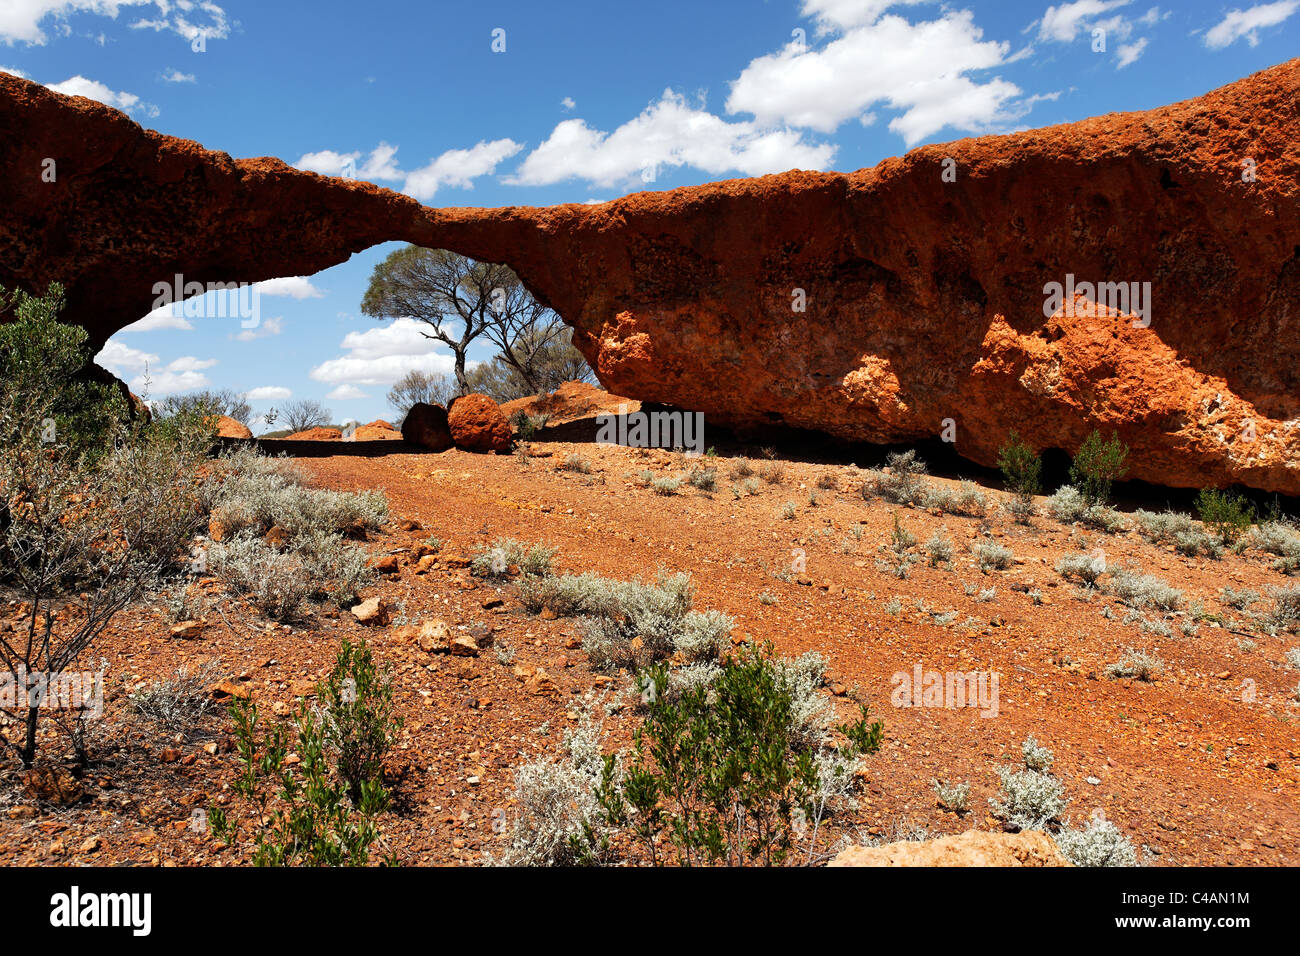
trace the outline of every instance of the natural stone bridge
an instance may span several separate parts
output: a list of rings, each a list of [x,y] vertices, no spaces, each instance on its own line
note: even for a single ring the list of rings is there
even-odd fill
[[[1036,131],[928,146],[853,174],[799,172],[553,208],[433,209],[373,185],[303,173],[270,158],[240,160],[146,130],[111,108],[0,73],[0,284],[38,291],[56,279],[68,288],[67,318],[85,325],[97,344],[151,310],[157,281],[244,282],[317,272],[382,241],[400,240],[512,265],[532,292],[563,315],[603,384],[617,393],[705,412],[713,422],[762,428],[777,423],[874,443],[938,436],[951,419],[959,453],[987,466],[1011,427],[1037,447],[1074,450],[1092,428],[1116,429],[1132,449],[1131,477],[1177,486],[1240,484],[1300,494],[1300,60],[1293,60],[1192,101],[1143,113],[1118,114]],[[1131,283],[1151,296],[1125,312],[1048,297],[1047,285]]]

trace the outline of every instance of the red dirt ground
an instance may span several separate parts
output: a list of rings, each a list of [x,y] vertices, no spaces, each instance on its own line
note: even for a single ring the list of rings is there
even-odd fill
[[[998,826],[987,810],[999,763],[1016,760],[1026,734],[1052,748],[1077,822],[1099,807],[1158,865],[1280,865],[1300,863],[1300,707],[1285,653],[1300,640],[1248,632],[1241,615],[1218,600],[1222,585],[1259,590],[1288,583],[1258,551],[1213,560],[1184,558],[1131,532],[1107,536],[1039,518],[1024,528],[1000,513],[989,521],[991,537],[1014,551],[1013,567],[982,575],[968,550],[980,534],[978,520],[863,500],[861,473],[851,465],[786,462],[780,481],[735,501],[729,489],[737,457],[692,460],[676,453],[595,446],[588,418],[545,431],[529,458],[463,453],[419,454],[405,444],[315,450],[302,464],[323,487],[384,489],[394,520],[367,544],[376,556],[398,554],[401,571],[372,588],[412,621],[438,616],[454,627],[486,623],[516,660],[502,664],[492,649],[473,659],[426,655],[399,627],[361,628],[347,611],[323,611],[309,627],[274,626],[209,582],[215,606],[197,639],[173,639],[159,607],[124,612],[95,651],[109,661],[109,696],[98,755],[80,803],[60,808],[21,797],[12,768],[0,810],[0,863],[232,864],[240,857],[188,828],[192,809],[223,798],[237,765],[221,718],[206,739],[176,742],[128,713],[125,691],[189,664],[213,659],[248,686],[267,712],[282,712],[327,672],[341,636],[363,637],[397,669],[397,698],[406,718],[396,762],[398,808],[383,818],[383,840],[405,863],[477,863],[506,838],[492,831],[493,810],[510,811],[513,766],[556,749],[589,690],[614,683],[589,668],[571,620],[543,621],[522,611],[511,587],[470,579],[463,560],[501,536],[557,545],[556,570],[630,578],[662,568],[694,574],[697,607],[721,609],[737,618],[736,634],[773,643],[780,654],[822,651],[845,718],[857,696],[885,721],[885,745],[870,761],[868,798],[832,832],[886,834],[906,823],[940,834]],[[1195,637],[1155,638],[1121,622],[1126,609],[1101,595],[1084,602],[1053,569],[1061,554],[1098,547],[1116,564],[1140,565],[1224,617],[1227,627],[1205,622]],[[1000,714],[984,719],[974,710],[892,708],[891,674],[924,669],[1001,672]],[[941,527],[957,546],[955,571],[915,565],[906,581],[875,568],[897,515],[920,543]],[[718,467],[718,491],[707,495],[685,484],[671,497],[658,496],[632,479],[640,469],[678,475],[695,461]],[[1104,670],[1128,647],[1154,650],[1166,663],[1165,675],[1153,683],[1108,679]],[[970,813],[961,819],[938,808],[930,783],[935,778],[971,782]],[[432,536],[442,540],[437,567],[419,576],[408,552]],[[633,719],[624,711],[607,720],[607,747],[624,743]],[[554,695],[529,693],[523,679],[536,667],[552,676]],[[558,468],[572,452],[590,459],[590,474]],[[997,590],[989,603],[963,593],[964,583]],[[808,493],[823,476],[834,485],[811,507]],[[806,552],[806,572],[789,574],[794,549]],[[955,623],[940,625],[934,614],[957,611]],[[795,519],[780,517],[785,501],[795,502]]]

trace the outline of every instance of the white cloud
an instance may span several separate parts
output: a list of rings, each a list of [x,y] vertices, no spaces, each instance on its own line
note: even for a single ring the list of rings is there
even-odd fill
[[[1091,32],[1093,21],[1100,15],[1129,4],[1132,0],[1077,0],[1060,6],[1049,6],[1039,22],[1038,36],[1039,40],[1069,43],[1074,42],[1081,31]]]
[[[150,365],[157,365],[160,361],[160,356],[127,346],[113,339],[109,339],[95,358],[95,362],[112,372],[120,378],[129,371],[142,371]]]
[[[436,157],[423,167],[412,171],[403,171],[394,159],[398,148],[383,141],[362,160],[363,154],[358,151],[343,153],[327,150],[304,154],[294,165],[299,168],[330,176],[354,175],[360,180],[402,182],[402,191],[421,201],[431,200],[441,185],[472,189],[473,179],[493,173],[499,164],[517,153],[523,146],[508,138],[492,141],[483,141],[468,149],[451,149]]]
[[[572,111],[576,106],[576,102],[570,97],[566,96],[561,101],[561,107],[565,112]]]
[[[443,374],[452,373],[455,361],[441,344],[423,335],[420,330],[427,327],[424,323],[408,318],[400,318],[385,326],[346,334],[340,345],[348,353],[320,364],[311,370],[310,377],[316,381],[337,385],[391,385],[412,370]]]
[[[281,334],[283,327],[283,317],[276,316],[264,319],[254,328],[244,330],[233,336],[236,341],[248,342]]]
[[[1223,49],[1243,37],[1252,48],[1260,42],[1259,31],[1264,28],[1279,25],[1300,10],[1300,0],[1281,0],[1277,2],[1256,5],[1245,10],[1235,9],[1228,12],[1222,20],[1204,35],[1204,45],[1211,49]]]
[[[874,23],[882,13],[891,8],[937,2],[937,0],[804,0],[801,11],[803,16],[814,18],[822,32],[840,31]]]
[[[243,396],[249,401],[267,401],[289,399],[293,392],[288,388],[280,386],[262,386],[250,390]]]
[[[1112,12],[1129,6],[1132,0],[1076,0],[1071,3],[1048,7],[1042,18],[1029,28],[1038,27],[1038,40],[1045,42],[1072,43],[1082,35],[1091,41],[1098,35],[1104,40],[1106,50],[1114,49],[1116,69],[1122,69],[1137,61],[1149,46],[1148,37],[1133,37],[1138,28],[1150,28],[1169,16],[1157,7],[1152,7],[1139,17],[1132,18],[1121,12]]]
[[[301,276],[265,280],[254,284],[255,291],[262,296],[272,296],[287,297],[299,300],[324,297],[324,292],[313,285],[309,277]]]
[[[439,187],[445,185],[463,188],[472,188],[472,179],[491,174],[501,162],[515,155],[522,149],[522,145],[509,139],[500,139],[493,141],[482,141],[470,148],[448,150],[423,167],[407,174],[402,191],[422,202],[432,199]]]
[[[129,387],[138,394],[147,392],[150,396],[174,394],[208,387],[211,383],[203,371],[217,364],[216,359],[200,360],[190,355],[174,360],[157,372],[145,371],[130,380]]]
[[[5,0],[0,6],[0,41],[10,45],[21,42],[31,45],[41,45],[48,41],[47,27],[53,26],[55,32],[65,35],[71,31],[68,19],[77,14],[102,16],[117,19],[120,11],[135,10],[142,14],[154,13],[153,19],[138,19],[129,25],[133,28],[175,32],[189,40],[200,34],[210,38],[228,37],[229,27],[224,10],[209,0]],[[206,23],[197,23],[189,18],[196,13],[206,15]]]
[[[970,11],[945,10],[938,20],[914,24],[893,13],[873,20],[849,17],[849,8],[827,5],[828,23],[844,32],[819,49],[802,49],[792,42],[780,51],[753,60],[733,83],[726,106],[729,112],[748,112],[761,124],[782,123],[829,133],[848,120],[860,117],[880,103],[902,112],[888,124],[909,146],[947,127],[974,133],[998,131],[1025,114],[1019,87],[998,77],[976,81],[965,74],[989,70],[1012,62],[1009,43],[985,40]],[[888,5],[870,4],[876,14]]]
[[[196,83],[196,75],[184,73],[179,70],[172,68],[163,73],[161,78],[164,82],[171,83]]]
[[[12,67],[0,66],[0,72],[5,72],[23,79],[29,79],[29,75],[22,70]]]
[[[46,84],[49,89],[62,94],[73,96],[83,96],[128,113],[138,111],[150,117],[159,115],[157,107],[141,101],[137,95],[127,92],[115,92],[103,83],[77,75],[59,83]]]
[[[1121,69],[1138,60],[1145,50],[1148,44],[1147,38],[1139,38],[1135,43],[1122,45],[1117,50],[1118,58],[1117,68]]]
[[[661,168],[691,166],[712,174],[736,171],[752,176],[795,168],[824,169],[833,161],[834,146],[805,143],[802,134],[788,129],[764,127],[752,122],[729,122],[701,108],[689,105],[683,96],[669,89],[638,116],[609,133],[591,128],[581,118],[559,122],[546,141],[530,153],[506,182],[518,185],[547,185],[578,177],[596,186],[608,188],[629,185],[639,177],[644,184],[655,181]]]
[[[144,317],[120,330],[121,333],[136,332],[145,332],[165,329],[192,330],[193,326],[181,313],[182,303],[169,303],[154,310]]]
[[[326,396],[327,399],[334,400],[355,400],[368,398],[370,396],[354,385],[350,384],[342,384],[330,391]]]

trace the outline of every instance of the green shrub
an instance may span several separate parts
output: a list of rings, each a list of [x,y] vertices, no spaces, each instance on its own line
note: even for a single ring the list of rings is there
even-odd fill
[[[637,730],[619,793],[609,795],[609,821],[626,827],[641,839],[653,863],[663,863],[667,845],[672,847],[680,864],[781,865],[801,845],[814,846],[821,823],[835,800],[851,791],[860,756],[878,751],[883,731],[881,722],[869,723],[866,707],[854,723],[835,728],[848,742],[837,750],[802,744],[797,696],[780,669],[757,649],[723,660],[720,673],[705,685],[685,689],[673,699],[668,693],[668,671],[659,666],[644,675],[649,714]]]
[[[1241,496],[1233,493],[1208,488],[1201,490],[1196,500],[1195,505],[1203,523],[1229,545],[1233,544],[1253,526],[1256,514],[1254,506]]]
[[[331,673],[318,688],[321,727],[334,758],[335,770],[346,784],[353,804],[359,807],[366,782],[383,780],[383,760],[391,748],[404,720],[395,714],[391,667],[379,668],[364,639],[355,645],[344,637]]]
[[[1127,472],[1128,448],[1120,440],[1116,432],[1109,441],[1104,439],[1100,431],[1094,430],[1082,444],[1074,457],[1070,470],[1071,483],[1078,488],[1089,506],[1103,505],[1108,503],[1113,482],[1121,479]]]
[[[1007,441],[999,451],[997,464],[1002,473],[1007,490],[1016,496],[1020,503],[1021,513],[1032,510],[1032,500],[1041,490],[1041,479],[1042,461],[1040,456],[1029,446],[1021,441],[1016,430],[1009,432]]]
[[[353,804],[348,783],[331,768],[329,738],[322,724],[307,708],[301,707],[295,717],[293,734],[285,726],[275,725],[259,739],[257,706],[249,700],[236,700],[230,709],[241,770],[231,787],[244,804],[246,819],[234,819],[222,807],[212,806],[207,815],[214,836],[231,846],[249,840],[254,866],[361,866],[369,862],[370,848],[379,837],[376,819],[389,805],[389,797],[381,781],[372,778],[361,785],[359,801]],[[291,744],[300,761],[295,765],[286,762]]]

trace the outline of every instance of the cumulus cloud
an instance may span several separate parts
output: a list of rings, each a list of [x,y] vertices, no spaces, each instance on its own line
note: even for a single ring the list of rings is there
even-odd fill
[[[369,398],[368,394],[364,392],[359,388],[351,384],[342,384],[330,391],[326,396],[327,399],[334,400],[355,400]]]
[[[262,296],[272,296],[287,297],[299,300],[324,297],[324,292],[313,285],[309,277],[301,276],[265,280],[254,284],[255,291]]]
[[[1281,0],[1277,2],[1256,5],[1245,10],[1233,9],[1226,14],[1223,19],[1206,33],[1203,39],[1205,46],[1215,50],[1222,49],[1243,38],[1253,47],[1260,43],[1259,30],[1281,24],[1300,10],[1300,0]]]
[[[730,113],[751,113],[761,125],[783,124],[829,133],[851,119],[874,121],[871,109],[879,104],[900,112],[888,125],[910,146],[947,127],[971,133],[984,133],[1007,128],[1028,109],[1018,86],[995,76],[987,79],[982,73],[1014,61],[1008,43],[985,40],[970,11],[943,10],[938,19],[914,24],[898,14],[880,15],[898,3],[876,2],[861,4],[814,0],[803,7],[832,39],[817,50],[793,41],[778,52],[754,59],[732,84],[726,107]]]
[[[28,74],[17,68],[12,67],[0,66],[0,72],[4,72],[25,79],[29,78]]]
[[[95,362],[112,372],[120,378],[130,372],[139,372],[150,366],[156,365],[161,361],[158,355],[127,346],[113,339],[109,339],[95,358]]]
[[[83,96],[127,113],[138,112],[150,117],[158,116],[158,107],[142,102],[137,95],[124,91],[120,92],[114,91],[105,84],[80,75],[76,75],[60,83],[46,84],[49,89],[62,94],[73,96]]]
[[[148,370],[140,373],[130,380],[129,387],[137,393],[148,392],[151,396],[175,394],[208,387],[211,383],[203,371],[217,364],[216,359],[199,359],[192,356],[185,356],[174,360],[157,371]]]
[[[746,175],[758,175],[795,168],[824,169],[833,161],[834,146],[806,142],[801,133],[786,128],[766,128],[755,122],[727,122],[669,89],[638,116],[611,132],[596,131],[579,118],[559,122],[545,142],[532,151],[506,181],[518,185],[548,185],[576,177],[603,188],[625,186],[637,180],[653,182],[663,168],[691,166],[712,174],[738,171]]]
[[[412,318],[399,318],[388,325],[347,334],[340,344],[347,354],[321,363],[310,371],[312,380],[335,385],[391,385],[412,370],[438,374],[448,374],[454,371],[454,358],[437,342],[421,333],[421,329],[428,326]]]
[[[137,18],[129,24],[133,28],[172,32],[191,40],[200,34],[208,38],[223,38],[229,35],[229,25],[224,9],[210,0],[5,0],[0,6],[0,41],[10,45],[21,42],[31,45],[44,45],[49,37],[47,29],[53,27],[58,33],[70,32],[69,19],[76,15],[93,15],[117,19],[120,12],[134,13]]]
[[[171,68],[164,72],[161,77],[164,82],[171,83],[196,83],[196,75],[184,73],[177,69]]]
[[[1091,40],[1095,31],[1102,31],[1108,50],[1113,48],[1116,69],[1122,69],[1137,61],[1149,46],[1149,38],[1135,35],[1139,29],[1152,27],[1170,15],[1153,6],[1140,16],[1130,17],[1121,9],[1130,7],[1132,0],[1076,0],[1059,6],[1049,6],[1042,17],[1031,25],[1031,29],[1037,26],[1037,39],[1042,42],[1072,43],[1081,37]]]
[[[277,316],[264,319],[254,328],[244,329],[232,337],[237,341],[248,342],[281,334],[283,327],[283,317]]]
[[[298,168],[332,176],[350,176],[369,181],[401,182],[401,191],[423,202],[431,200],[441,186],[472,188],[474,179],[494,173],[498,164],[519,152],[523,146],[509,139],[482,141],[470,148],[448,150],[418,169],[405,171],[396,162],[397,147],[383,141],[367,155],[357,151],[343,153],[327,150],[304,154],[294,165]]]
[[[193,326],[181,313],[182,303],[164,305],[152,311],[143,318],[120,330],[119,334],[124,333],[146,332],[166,329],[187,330],[192,330]]]
[[[292,397],[292,392],[289,388],[280,386],[262,386],[247,391],[244,396],[248,401],[260,401],[283,400]]]

